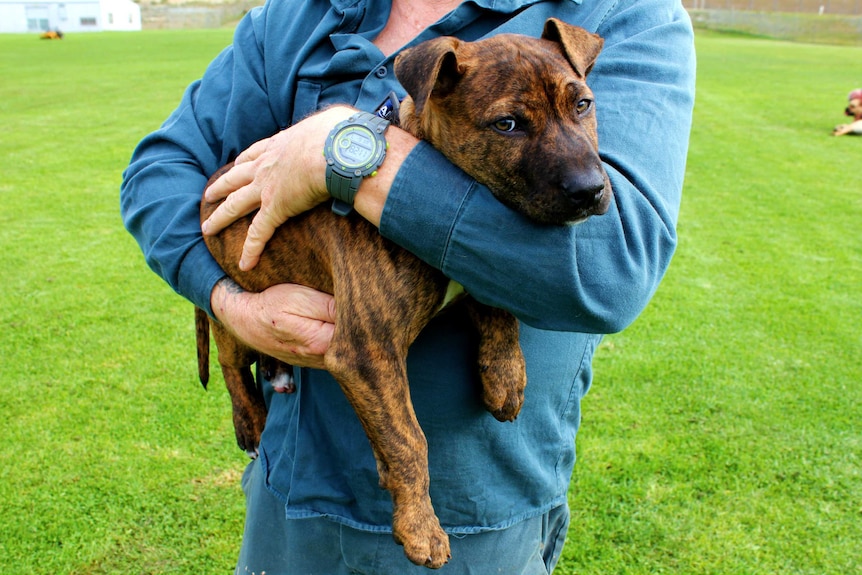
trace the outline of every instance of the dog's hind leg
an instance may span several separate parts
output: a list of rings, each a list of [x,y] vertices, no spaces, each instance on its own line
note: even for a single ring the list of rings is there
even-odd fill
[[[232,403],[233,420],[237,443],[250,457],[256,458],[261,435],[266,419],[266,409],[262,390],[253,377],[250,366],[258,360],[259,354],[242,344],[218,322],[211,322],[211,327],[218,350],[218,359]]]

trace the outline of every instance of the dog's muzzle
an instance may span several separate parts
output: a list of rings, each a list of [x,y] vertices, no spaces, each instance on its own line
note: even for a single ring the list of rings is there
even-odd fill
[[[600,167],[588,170],[582,170],[575,173],[566,181],[563,183],[562,188],[567,198],[575,209],[580,210],[589,210],[600,204],[605,190],[605,179],[603,170]]]

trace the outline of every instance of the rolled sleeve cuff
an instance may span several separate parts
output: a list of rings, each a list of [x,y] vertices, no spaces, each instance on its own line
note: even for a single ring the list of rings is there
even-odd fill
[[[402,165],[394,181],[381,216],[380,231],[382,235],[402,246],[436,268],[443,269],[447,250],[454,226],[465,203],[476,187],[476,181],[446,160],[444,156],[426,142],[420,142],[408,156]],[[429,193],[429,182],[434,182],[433,191]]]
[[[216,283],[227,276],[211,255],[205,243],[201,242],[193,247],[186,255],[181,266],[177,291],[211,316],[215,318],[211,305],[211,294]]]

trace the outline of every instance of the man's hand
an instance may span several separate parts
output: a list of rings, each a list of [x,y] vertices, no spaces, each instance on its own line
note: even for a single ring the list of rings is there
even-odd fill
[[[206,190],[205,197],[208,202],[226,199],[202,225],[203,234],[214,235],[237,219],[260,208],[250,225],[239,265],[246,272],[256,265],[265,246],[277,227],[290,218],[311,209],[329,198],[325,183],[326,164],[323,153],[326,138],[334,126],[355,112],[351,107],[335,106],[318,113],[271,137],[255,143],[238,156],[232,169],[225,173]]]
[[[232,169],[225,173],[206,190],[205,197],[208,202],[226,199],[202,225],[204,235],[214,235],[239,218],[259,209],[249,228],[239,264],[241,270],[249,271],[257,264],[266,244],[277,228],[287,220],[312,208],[330,198],[325,182],[326,163],[323,152],[326,139],[335,125],[351,116],[356,110],[345,106],[334,106],[307,118],[274,136],[255,143],[238,156]],[[388,149],[386,158],[375,177],[364,179],[355,198],[354,209],[363,217],[379,228],[381,215],[391,186],[401,165],[419,140],[408,133],[393,126],[387,132]]]
[[[288,284],[276,285],[260,293],[247,292],[230,279],[226,278],[217,283],[211,295],[211,305],[218,320],[239,339],[254,349],[292,365],[324,369],[323,356],[328,348],[334,331],[335,313],[335,302],[332,296],[300,285]]]

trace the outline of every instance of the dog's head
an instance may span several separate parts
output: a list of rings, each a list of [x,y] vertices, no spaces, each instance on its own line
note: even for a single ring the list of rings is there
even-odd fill
[[[429,41],[401,53],[395,63],[396,74],[409,96],[401,106],[401,126],[427,141],[495,194],[499,200],[538,222],[548,224],[574,223],[607,211],[613,191],[599,156],[593,95],[585,81],[604,43],[600,37],[552,18],[546,24],[541,39],[506,33],[476,42],[462,42],[449,36]]]
[[[845,115],[854,117],[856,121],[862,119],[862,87],[851,91],[848,95],[848,104],[845,110]]]

